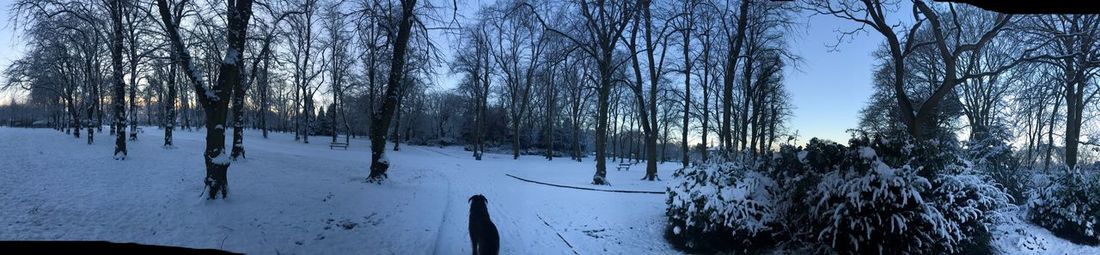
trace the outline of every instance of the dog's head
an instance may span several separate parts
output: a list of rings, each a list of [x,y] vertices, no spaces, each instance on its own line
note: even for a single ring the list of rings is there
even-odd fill
[[[470,197],[469,200],[470,203],[475,203],[484,204],[487,202],[487,198],[484,196],[480,194],[478,194]]]

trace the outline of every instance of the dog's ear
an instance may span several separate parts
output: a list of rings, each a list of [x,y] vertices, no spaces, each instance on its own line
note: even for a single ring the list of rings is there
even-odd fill
[[[475,196],[471,196],[468,200],[468,203],[472,203],[472,202],[477,195],[473,195]]]

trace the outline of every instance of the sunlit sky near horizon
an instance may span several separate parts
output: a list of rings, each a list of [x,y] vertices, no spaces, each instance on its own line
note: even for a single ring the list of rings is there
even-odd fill
[[[846,141],[849,136],[844,130],[856,127],[859,118],[858,113],[872,92],[871,73],[874,63],[871,54],[882,39],[881,35],[872,33],[858,35],[839,44],[835,51],[827,45],[837,42],[837,29],[847,30],[856,27],[853,22],[826,16],[812,16],[807,13],[800,13],[794,16],[798,24],[788,42],[792,51],[803,59],[796,68],[788,68],[785,73],[786,84],[794,106],[794,115],[786,125],[794,130],[798,130],[800,144],[812,137],[824,138],[840,142]],[[18,32],[14,30],[9,11],[12,0],[0,0],[0,50],[0,67],[5,68],[14,60],[22,55],[23,44],[17,36]],[[471,17],[478,7],[493,0],[458,0],[459,16]],[[442,76],[435,79],[440,85],[435,89],[446,89],[454,86],[455,79],[446,74],[446,66],[440,68]],[[441,45],[441,50],[452,52],[450,36],[440,36],[432,39]],[[0,104],[7,104],[12,92],[0,92]],[[451,1],[435,0],[440,5],[446,5],[446,9],[450,9]],[[893,16],[908,18],[904,13]]]

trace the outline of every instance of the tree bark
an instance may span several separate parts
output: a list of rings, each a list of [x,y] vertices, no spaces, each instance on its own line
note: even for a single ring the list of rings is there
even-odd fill
[[[398,93],[403,80],[404,68],[406,60],[405,56],[408,44],[416,0],[401,0],[401,6],[402,10],[398,27],[398,33],[394,45],[393,57],[391,61],[390,71],[381,109],[372,113],[371,142],[371,170],[367,180],[374,182],[380,182],[387,178],[386,172],[391,164],[385,155],[385,135],[388,130],[389,124],[397,107]]]
[[[225,57],[219,67],[220,74],[217,79],[216,86],[209,91],[203,86],[202,78],[194,67],[191,56],[184,46],[180,37],[176,20],[172,18],[167,0],[157,0],[157,4],[161,18],[174,50],[180,61],[181,67],[194,87],[196,96],[202,104],[206,115],[206,147],[204,153],[204,160],[207,175],[204,181],[207,188],[208,199],[216,199],[219,193],[223,199],[227,197],[228,193],[227,171],[231,162],[225,152],[225,130],[224,125],[226,120],[231,91],[235,85],[241,83],[241,68],[240,63],[246,37],[248,23],[252,13],[252,0],[227,0],[227,28],[226,41],[228,45]]]
[[[233,85],[232,105],[233,145],[231,152],[231,157],[233,161],[245,157],[245,150],[243,146],[243,130],[244,128],[243,123],[244,105],[243,103],[246,89],[244,79],[240,79],[242,80]],[[239,62],[243,61],[243,56],[240,56]]]
[[[167,102],[165,102],[165,125],[164,142],[163,146],[166,148],[173,148],[173,132],[175,127],[176,117],[176,110],[175,106],[177,94],[176,75],[177,77],[177,65],[175,65],[176,59],[174,58],[175,54],[169,54],[172,56],[170,61],[172,62],[169,67],[169,73],[167,79],[167,85],[168,89],[167,98]]]
[[[723,81],[723,88],[722,111],[721,137],[726,140],[723,143],[726,150],[726,157],[730,157],[733,151],[737,150],[737,145],[734,140],[733,125],[731,121],[733,114],[733,93],[734,81],[736,73],[736,67],[739,61],[741,50],[745,36],[746,25],[748,16],[748,9],[750,1],[742,0],[740,7],[736,30],[736,34],[730,43],[726,59],[725,73]]]
[[[111,59],[114,94],[113,100],[115,119],[113,126],[116,128],[116,139],[114,151],[114,159],[119,160],[123,160],[127,157],[126,140],[126,118],[125,101],[126,103],[125,82],[123,81],[122,64],[123,31],[122,20],[123,13],[122,0],[111,0],[109,8],[111,17],[112,29]]]

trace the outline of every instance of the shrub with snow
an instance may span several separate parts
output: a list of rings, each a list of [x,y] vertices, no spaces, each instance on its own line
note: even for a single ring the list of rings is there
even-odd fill
[[[833,254],[911,254],[990,253],[990,228],[999,215],[998,210],[1009,207],[1010,196],[988,175],[971,169],[963,158],[961,148],[952,140],[914,142],[906,138],[861,138],[851,139],[848,146],[814,139],[804,148],[782,146],[779,151],[755,164],[716,161],[677,171],[668,190],[669,239],[677,246],[691,251],[738,250],[744,251],[761,248],[772,243],[794,248],[805,247],[816,253]]]
[[[1100,200],[1094,199],[1095,195],[1100,194],[1100,176],[1094,172],[1083,172],[1076,170],[1069,173],[1062,173],[1054,175],[1051,181],[1036,190],[1028,204],[1030,208],[1029,215],[1030,220],[1036,224],[1048,229],[1056,235],[1076,243],[1095,245],[1100,243],[1100,232],[1097,228],[1100,224]]]
[[[825,174],[805,202],[809,210],[812,232],[810,237],[822,252],[832,251],[843,254],[883,253],[887,252],[916,253],[932,251],[930,247],[945,237],[951,237],[941,232],[925,232],[922,226],[950,226],[921,194],[931,189],[931,183],[908,165],[895,168],[883,163],[865,139],[853,139],[841,162],[829,168],[836,169]]]
[[[803,241],[796,237],[810,236],[812,228],[808,228],[810,215],[803,201],[807,201],[810,191],[817,188],[822,176],[831,170],[833,166],[838,164],[847,150],[845,146],[833,142],[825,141],[814,138],[809,141],[805,148],[787,145],[781,146],[780,151],[773,155],[771,174],[778,184],[776,204],[777,214],[784,220],[779,221],[777,232],[791,241]],[[793,244],[800,247],[806,244]]]
[[[847,254],[883,253],[902,254],[935,254],[982,250],[989,245],[989,228],[996,215],[995,211],[1007,205],[1008,198],[1001,188],[982,176],[973,174],[962,165],[957,157],[953,160],[951,151],[935,144],[915,145],[903,139],[874,139],[860,138],[851,140],[842,160],[824,169],[834,169],[822,175],[820,181],[803,202],[809,211],[810,239],[820,252]]]
[[[667,202],[669,206],[666,212],[669,222],[666,236],[676,246],[686,250],[703,252],[735,249],[744,251],[766,246],[770,241],[772,227],[776,222],[772,190],[775,186],[775,182],[764,174],[747,168],[742,164],[715,159],[693,167],[680,169],[673,174]]]
[[[971,170],[967,170],[962,173],[956,174],[940,174],[933,182],[934,189],[929,197],[946,220],[958,228],[957,232],[951,232],[956,235],[958,242],[955,251],[965,251],[972,254],[993,254],[991,230],[998,221],[1007,220],[1008,216],[1002,212],[1012,207],[1010,195],[988,176]]]
[[[974,141],[970,141],[967,145],[966,156],[973,166],[974,171],[988,174],[992,179],[1004,187],[1004,188],[1012,197],[1014,203],[1021,204],[1027,200],[1024,195],[1028,186],[1031,176],[1030,172],[1020,167],[1020,162],[1013,153],[1011,145],[1004,142],[1012,138],[1004,131],[992,132],[993,135]]]

